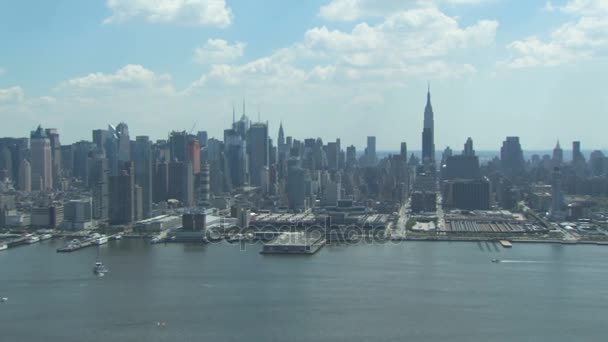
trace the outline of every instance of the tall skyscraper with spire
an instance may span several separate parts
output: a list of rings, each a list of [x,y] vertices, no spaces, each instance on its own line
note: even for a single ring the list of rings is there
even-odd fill
[[[433,164],[435,160],[434,128],[434,115],[431,103],[430,84],[429,85],[427,95],[427,101],[424,114],[424,123],[422,135],[422,158],[424,163],[429,163]]]
[[[556,145],[554,149],[553,150],[553,154],[552,159],[555,165],[559,166],[560,165],[563,163],[563,151],[558,140]]]

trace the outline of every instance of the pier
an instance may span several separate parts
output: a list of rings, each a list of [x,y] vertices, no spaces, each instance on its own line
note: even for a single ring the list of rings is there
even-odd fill
[[[62,253],[68,253],[88,247],[97,245],[94,238],[86,238],[88,239],[78,240],[73,240],[63,247],[57,249],[57,252]]]

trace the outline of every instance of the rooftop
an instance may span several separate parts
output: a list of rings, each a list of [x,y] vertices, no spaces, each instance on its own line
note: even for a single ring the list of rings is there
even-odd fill
[[[270,242],[265,245],[274,246],[294,246],[311,245],[318,241],[322,237],[313,237],[308,235],[303,232],[287,232],[279,234],[279,236]]]

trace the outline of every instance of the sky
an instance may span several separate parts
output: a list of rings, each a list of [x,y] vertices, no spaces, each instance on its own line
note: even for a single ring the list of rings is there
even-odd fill
[[[506,136],[519,136],[524,149],[551,149],[559,138],[564,147],[574,140],[581,140],[583,149],[606,149],[608,120],[608,0],[519,1],[515,0],[95,0],[14,1],[0,0],[0,136],[26,136],[39,124],[59,130],[63,144],[91,138],[91,130],[124,121],[129,125],[131,136],[146,135],[163,140],[171,130],[205,130],[218,139],[231,122],[233,106],[240,117],[245,99],[247,115],[253,120],[268,121],[274,142],[281,121],[288,137],[320,137],[326,142],[341,138],[342,145],[364,146],[368,135],[376,135],[378,150],[398,150],[402,140],[413,150],[420,149],[427,85],[430,81],[435,120],[435,137],[437,151],[449,146],[458,152],[470,135],[477,150],[497,150]]]

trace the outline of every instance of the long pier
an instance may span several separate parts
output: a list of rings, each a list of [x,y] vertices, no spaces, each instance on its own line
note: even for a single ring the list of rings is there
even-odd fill
[[[95,239],[91,238],[86,239],[74,241],[70,241],[68,244],[63,247],[57,249],[57,252],[62,253],[68,253],[85,248],[91,246],[96,245],[95,243]]]

